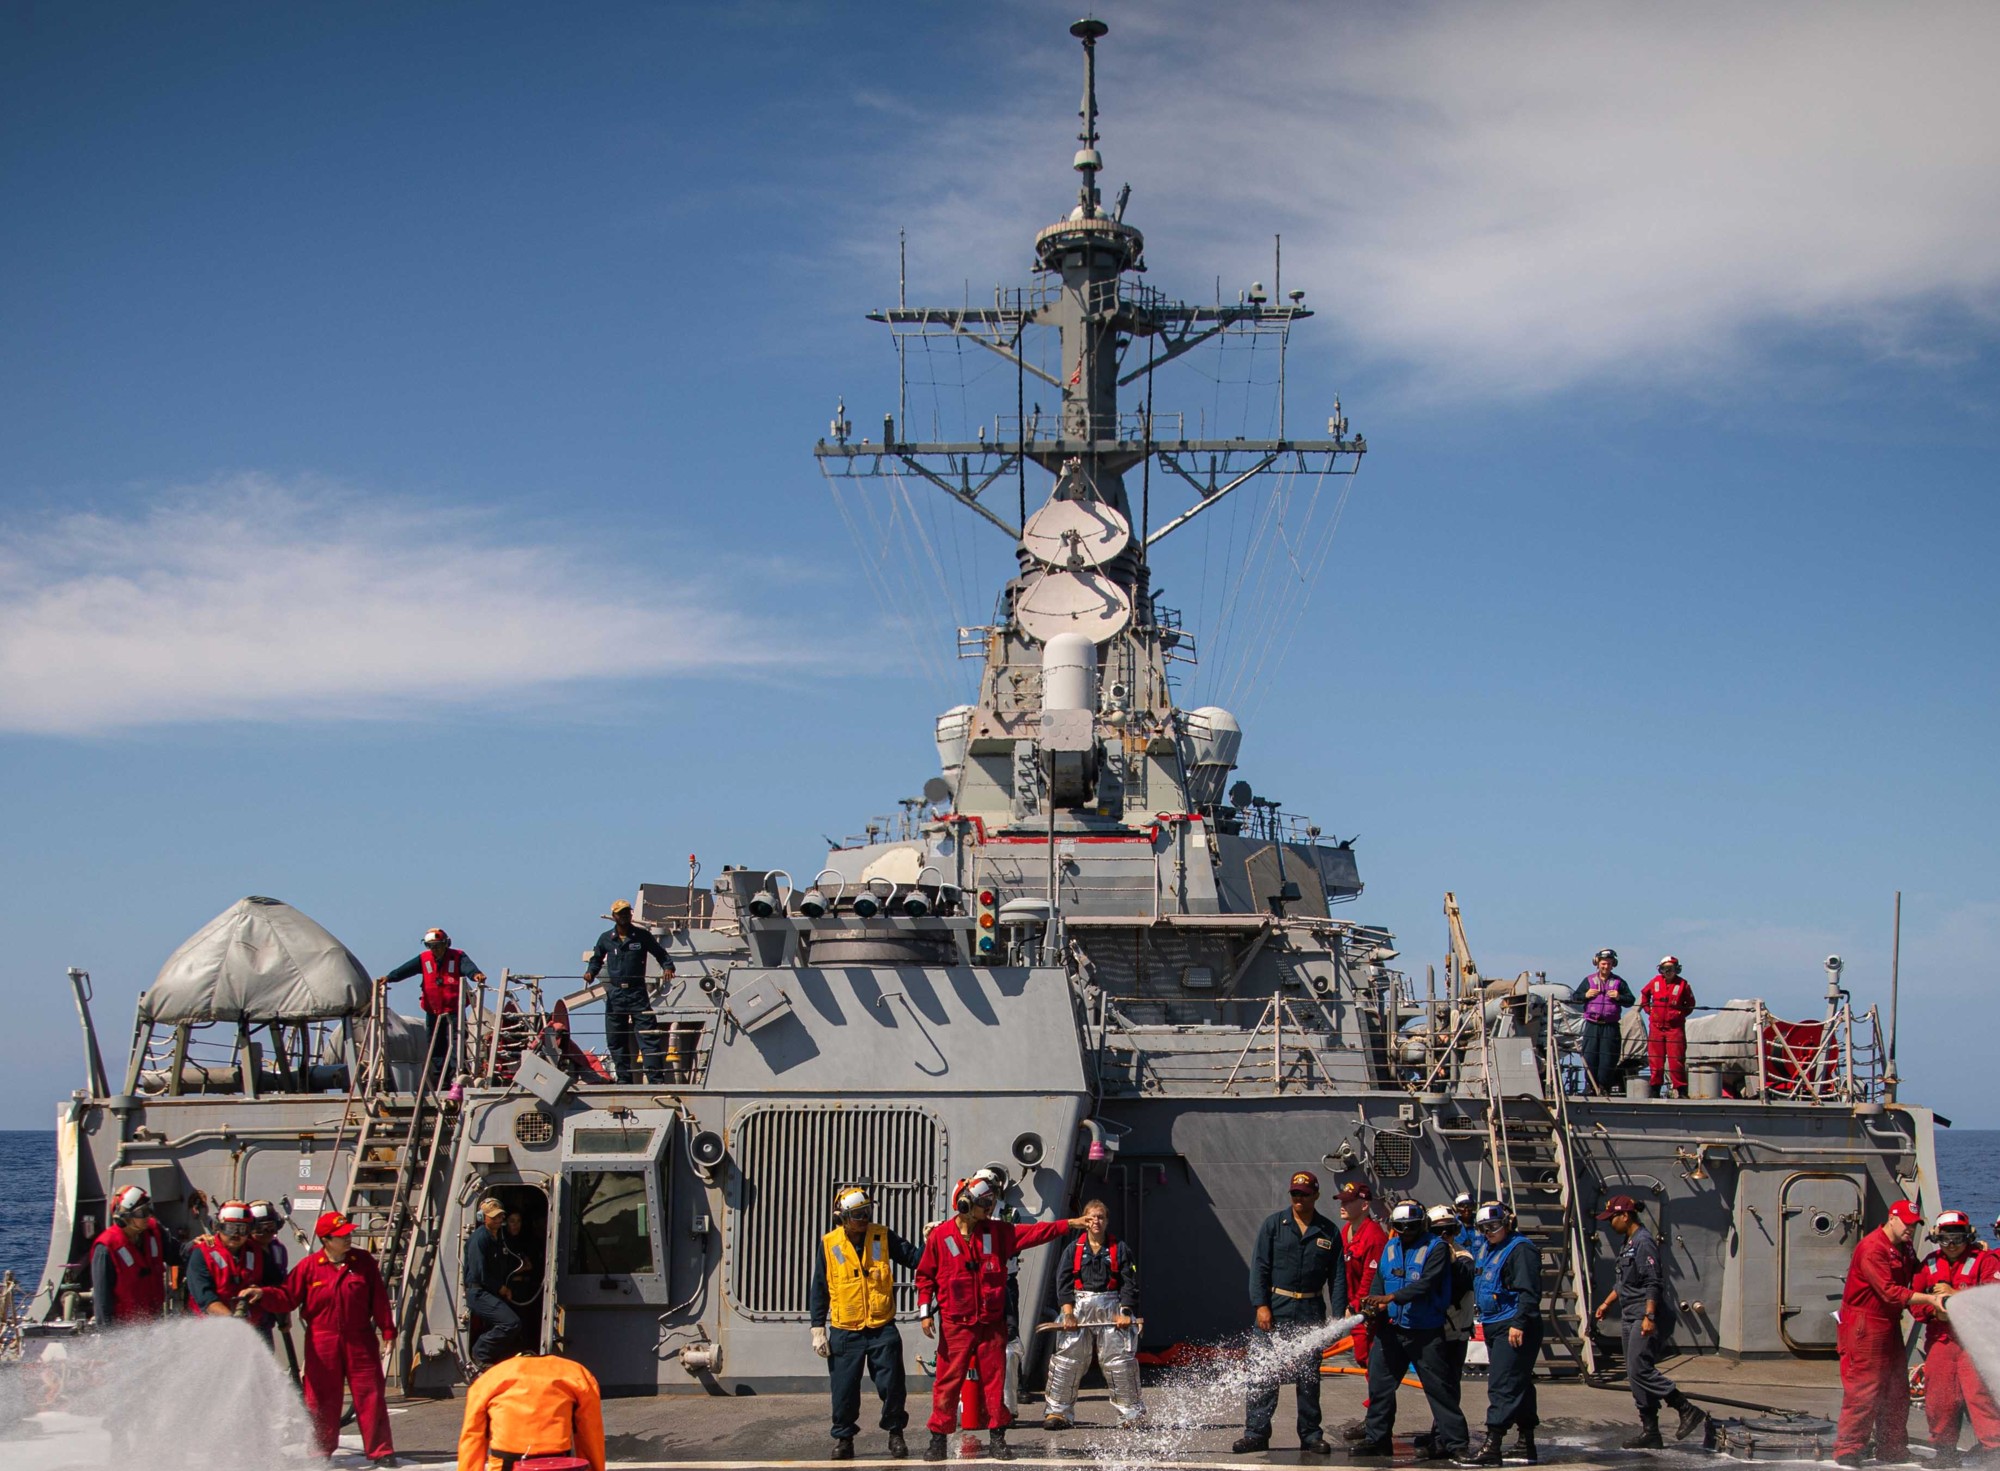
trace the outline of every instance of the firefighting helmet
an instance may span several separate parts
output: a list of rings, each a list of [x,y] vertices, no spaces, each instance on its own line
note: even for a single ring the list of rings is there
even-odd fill
[[[116,1217],[124,1217],[141,1210],[151,1208],[150,1194],[140,1187],[133,1185],[125,1188],[113,1196],[111,1204],[112,1214]]]
[[[1496,1200],[1483,1203],[1477,1210],[1474,1223],[1477,1228],[1484,1229],[1491,1226],[1508,1222],[1511,1218],[1511,1213],[1505,1203]]]
[[[960,1182],[954,1191],[953,1206],[955,1211],[962,1212],[977,1204],[993,1205],[997,1200],[997,1192],[989,1179],[977,1175]]]
[[[1429,1208],[1426,1214],[1429,1225],[1435,1231],[1455,1231],[1460,1224],[1452,1206],[1441,1204]]]
[[[1961,1210],[1945,1210],[1937,1216],[1932,1227],[1933,1233],[1940,1237],[1951,1236],[1970,1236],[1974,1228],[1969,1214]]]
[[[837,1217],[843,1220],[857,1218],[866,1219],[871,1215],[873,1203],[870,1194],[863,1186],[844,1187],[836,1194],[835,1206]]]
[[[1417,1201],[1405,1199],[1396,1203],[1390,1214],[1390,1224],[1399,1230],[1404,1230],[1423,1224],[1425,1217],[1424,1209]]]

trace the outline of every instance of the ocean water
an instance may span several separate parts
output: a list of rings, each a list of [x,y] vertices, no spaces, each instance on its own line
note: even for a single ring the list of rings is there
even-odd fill
[[[51,1131],[0,1131],[0,1270],[10,1270],[30,1288],[39,1281],[47,1245],[53,1203],[54,1147]],[[1939,1129],[1936,1136],[1945,1205],[1969,1212],[1982,1236],[1993,1242],[1993,1225],[2000,1212],[2000,1130]]]
[[[0,1271],[11,1271],[30,1293],[39,1281],[47,1251],[54,1199],[54,1134],[50,1131],[0,1131]]]

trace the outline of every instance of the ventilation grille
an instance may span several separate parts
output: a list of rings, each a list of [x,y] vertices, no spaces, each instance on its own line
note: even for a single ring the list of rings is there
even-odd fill
[[[764,1105],[738,1115],[732,1152],[742,1176],[742,1205],[733,1213],[728,1281],[736,1310],[753,1319],[806,1319],[810,1278],[820,1239],[833,1226],[833,1194],[844,1185],[867,1184],[876,1201],[874,1220],[918,1244],[925,1224],[942,1212],[947,1162],[945,1131],[936,1116],[917,1108],[861,1108],[820,1105]],[[916,1288],[908,1276],[899,1272],[896,1298],[899,1313],[914,1312]]]
[[[515,1115],[513,1130],[517,1142],[529,1146],[539,1146],[548,1144],[554,1139],[555,1132],[553,1121],[537,1108]]]
[[[1406,1177],[1412,1173],[1414,1166],[1414,1141],[1406,1134],[1388,1131],[1378,1131],[1372,1138],[1371,1159],[1377,1178],[1393,1179]]]

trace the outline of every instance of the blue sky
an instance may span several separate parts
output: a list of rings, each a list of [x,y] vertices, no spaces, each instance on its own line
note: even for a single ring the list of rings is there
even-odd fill
[[[1078,66],[1060,8],[780,5],[3,7],[0,19],[0,935],[0,982],[15,1014],[0,1126],[39,1127],[82,1074],[62,967],[89,967],[114,1054],[137,993],[179,939],[246,892],[290,899],[383,969],[441,922],[489,969],[572,970],[610,898],[703,861],[815,867],[820,835],[851,833],[931,775],[930,718],[959,697],[948,622],[983,617],[1010,549],[933,507],[953,564],[920,649],[882,608],[809,453],[842,393],[862,434],[893,404],[893,355],[861,313],[894,298],[897,230],[908,231],[912,300],[950,300],[1024,279],[1028,240],[1068,204]],[[1441,892],[1458,892],[1484,970],[1579,974],[1607,942],[1636,982],[1671,948],[1706,1001],[1758,994],[1809,1016],[1832,950],[1863,999],[1885,999],[1891,893],[1905,890],[1903,1071],[1960,1124],[2000,1124],[1983,1080],[1981,969],[2000,942],[1994,851],[1996,322],[2000,320],[2000,107],[1981,72],[2000,25],[1990,8],[1716,7],[1695,23],[1645,7],[1111,6],[1100,71],[1107,187],[1129,180],[1156,287],[1199,299],[1268,277],[1273,232],[1317,316],[1293,341],[1293,422],[1323,418],[1336,394],[1371,447],[1299,631],[1276,668],[1235,685],[1250,780],[1360,845],[1367,894],[1350,913],[1397,928],[1409,963],[1442,956]],[[1212,605],[1252,506],[1163,556],[1159,577],[1190,610]],[[1232,689],[1229,669],[1206,668],[1189,695]],[[1228,395],[1181,376],[1190,408]]]

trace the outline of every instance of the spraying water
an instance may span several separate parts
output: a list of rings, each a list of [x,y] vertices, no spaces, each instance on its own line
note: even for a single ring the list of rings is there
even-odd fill
[[[1954,1334],[1971,1357],[1982,1381],[1988,1386],[2000,1384],[2000,1284],[1978,1287],[1957,1293],[1950,1298],[1947,1315]]]
[[[0,1435],[12,1435],[1,1454],[9,1468],[62,1467],[66,1471],[127,1471],[134,1465],[207,1471],[270,1471],[324,1463],[311,1449],[309,1425],[298,1392],[258,1336],[246,1324],[231,1318],[180,1318],[44,1346],[44,1356],[0,1374]]]
[[[1197,1434],[1204,1430],[1241,1425],[1252,1378],[1272,1359],[1314,1358],[1362,1323],[1361,1315],[1351,1315],[1326,1323],[1279,1330],[1242,1356],[1215,1358],[1171,1369],[1146,1391],[1147,1417],[1130,1429],[1109,1428],[1071,1441],[1091,1464],[1117,1471],[1209,1455],[1198,1447]]]

